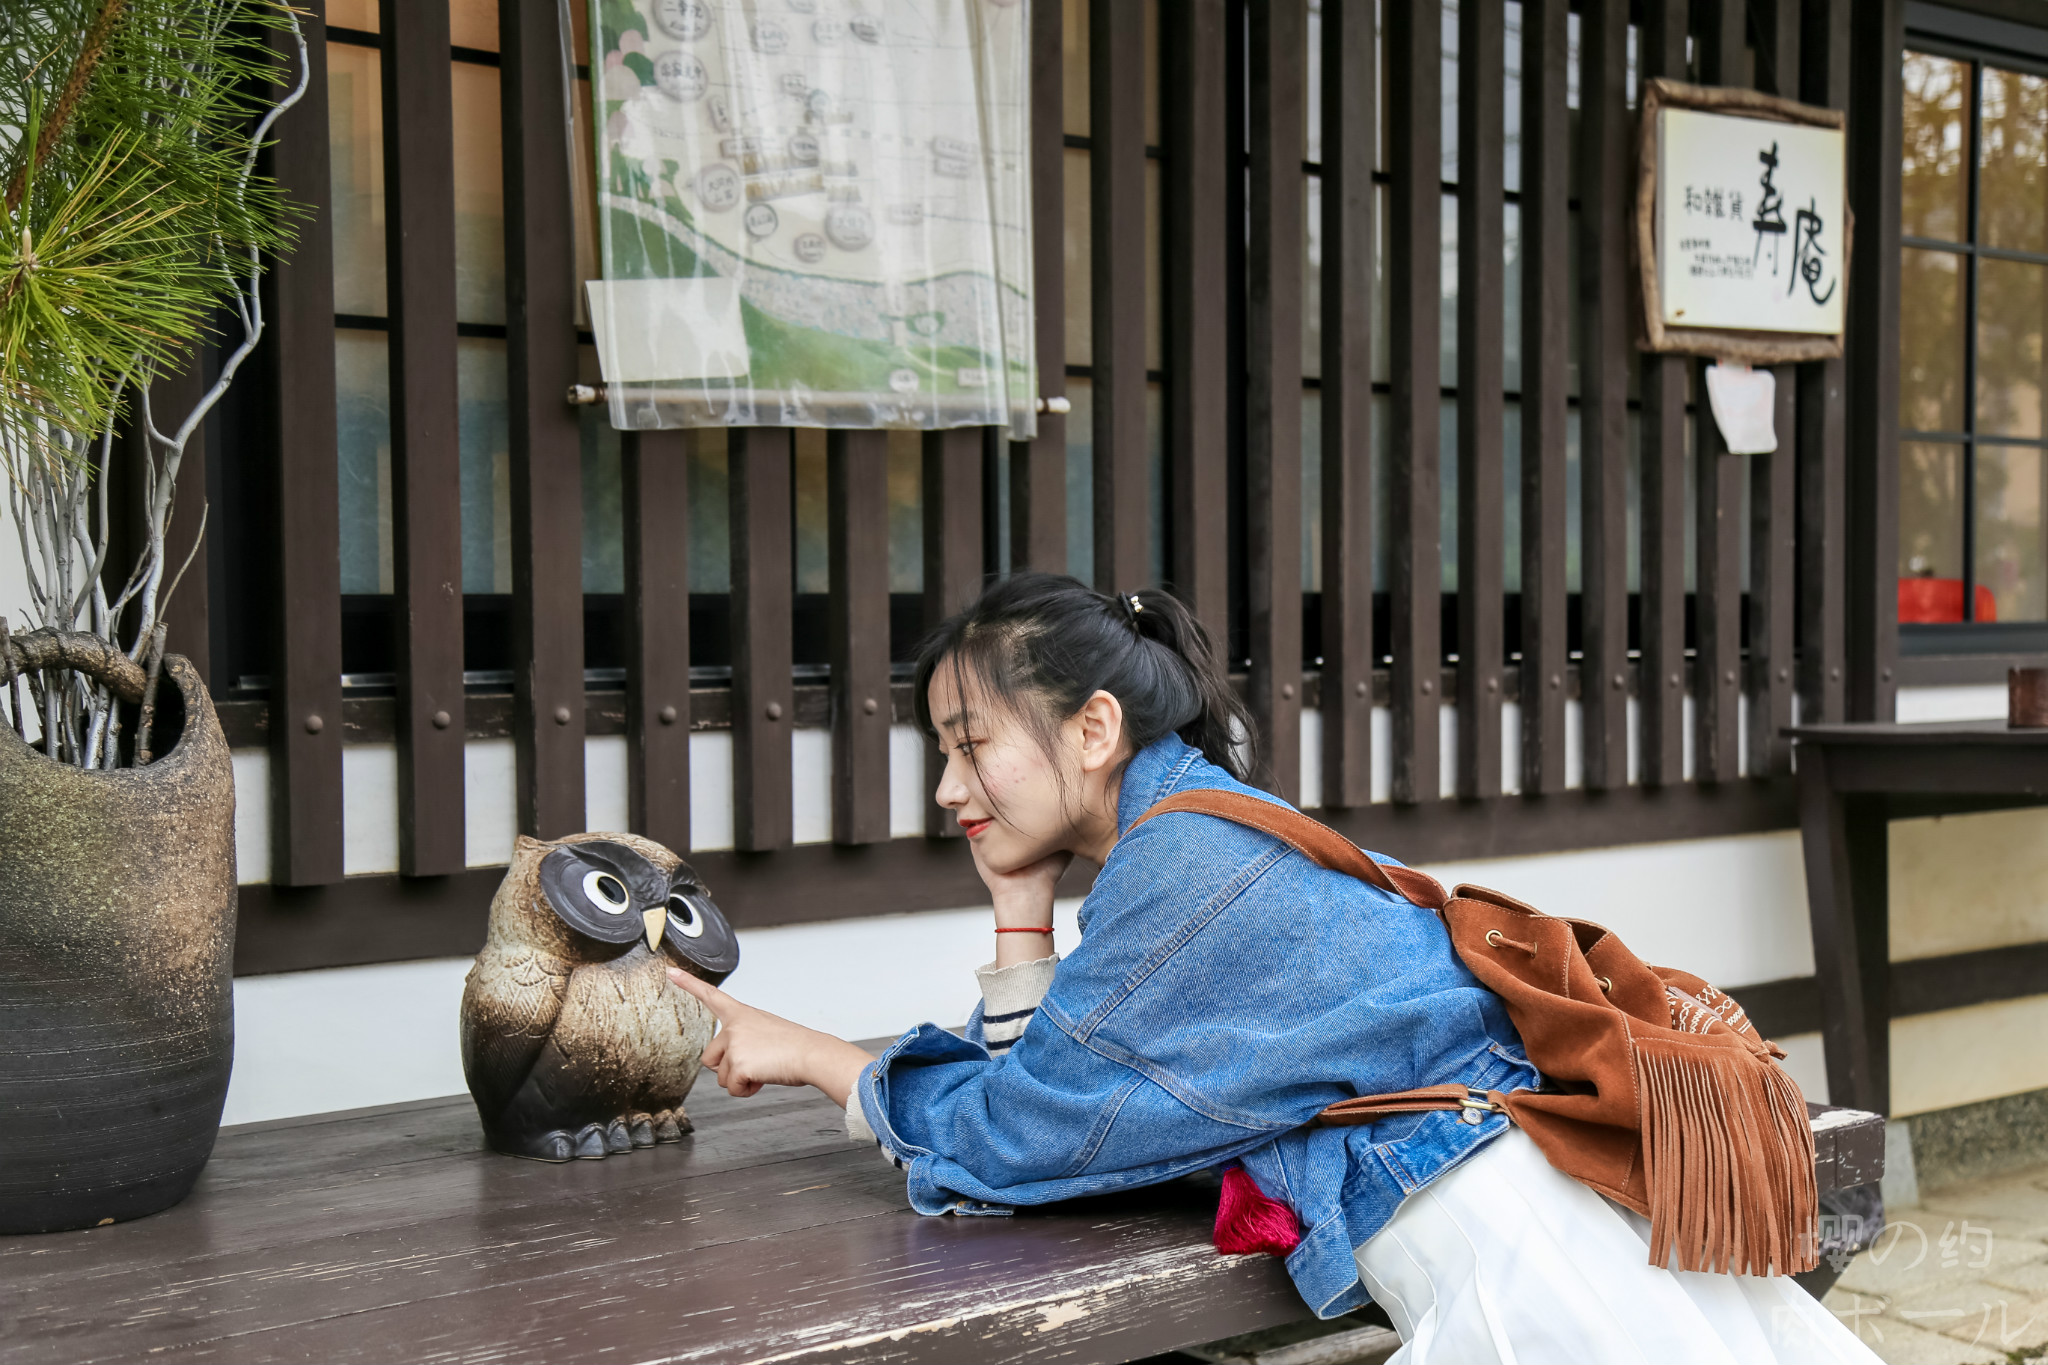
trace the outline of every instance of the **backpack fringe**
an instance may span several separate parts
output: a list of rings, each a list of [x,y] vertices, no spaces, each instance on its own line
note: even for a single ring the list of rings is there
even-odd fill
[[[1802,1096],[1790,1078],[1764,1056],[1726,1048],[1703,1047],[1690,1039],[1634,1035],[1651,1232],[1650,1264],[1668,1267],[1675,1251],[1679,1269],[1779,1275],[1811,1270],[1818,1264],[1817,1205],[1813,1139]]]
[[[1264,1194],[1243,1166],[1232,1162],[1225,1170],[1212,1242],[1219,1253],[1233,1255],[1262,1253],[1285,1257],[1300,1243],[1299,1222],[1290,1207]]]

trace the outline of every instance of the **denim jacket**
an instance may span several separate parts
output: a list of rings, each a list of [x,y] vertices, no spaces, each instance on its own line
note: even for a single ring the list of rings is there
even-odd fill
[[[900,1038],[860,1075],[854,1098],[884,1153],[907,1171],[909,1201],[919,1213],[985,1214],[1156,1183],[1238,1159],[1264,1192],[1295,1210],[1303,1237],[1286,1266],[1307,1303],[1324,1318],[1367,1303],[1353,1252],[1388,1222],[1402,1201],[1506,1130],[1505,1116],[1467,1111],[1403,1115],[1356,1127],[1304,1128],[1322,1107],[1344,1098],[1454,1081],[1480,1090],[1530,1088],[1540,1083],[1499,1000],[1462,965],[1434,913],[1318,865],[1269,834],[1207,815],[1174,812],[1130,828],[1151,805],[1180,790],[1223,789],[1274,799],[1242,784],[1171,735],[1134,755],[1121,780],[1118,841],[1080,910],[1082,941],[1053,971],[1049,988],[1009,1045],[990,1048],[991,1017],[979,1006],[964,1038],[927,1023]]]

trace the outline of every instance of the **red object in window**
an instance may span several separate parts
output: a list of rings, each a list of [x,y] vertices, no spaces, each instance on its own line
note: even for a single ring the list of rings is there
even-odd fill
[[[1959,623],[1963,621],[1963,584],[1959,578],[1913,577],[1898,580],[1898,620],[1903,624]],[[1975,621],[1981,623],[1997,621],[1995,599],[1987,587],[1979,583],[1975,589]]]

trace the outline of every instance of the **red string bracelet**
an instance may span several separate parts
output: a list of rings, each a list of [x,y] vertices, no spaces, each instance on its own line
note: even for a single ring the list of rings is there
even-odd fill
[[[1040,933],[1051,935],[1056,931],[1051,927],[998,926],[994,931],[998,933],[1015,932],[1023,932]]]

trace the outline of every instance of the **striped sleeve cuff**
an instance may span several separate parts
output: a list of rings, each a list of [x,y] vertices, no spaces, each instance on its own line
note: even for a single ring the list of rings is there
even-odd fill
[[[985,1044],[991,1054],[999,1056],[1007,1051],[1023,1033],[1043,996],[1049,987],[1060,956],[1053,954],[1044,958],[999,969],[991,963],[976,970],[983,997],[981,1023]]]

